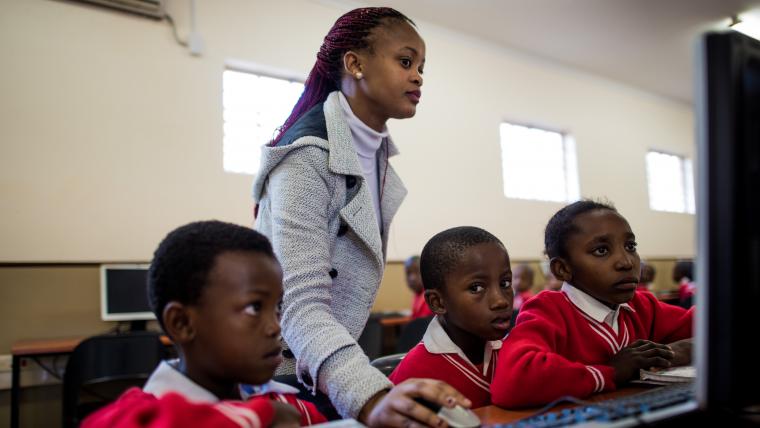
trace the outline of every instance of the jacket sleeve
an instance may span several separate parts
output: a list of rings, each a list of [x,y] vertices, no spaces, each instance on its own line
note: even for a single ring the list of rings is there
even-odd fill
[[[134,388],[124,393],[117,401],[99,410],[85,419],[82,428],[144,428],[166,428],[196,426],[226,428],[240,428],[244,427],[257,428],[271,425],[274,415],[274,410],[269,400],[262,398],[256,398],[245,402],[225,401],[213,404],[190,402],[179,394],[171,393],[158,398]]]
[[[326,393],[341,416],[356,418],[364,405],[373,395],[393,385],[382,373],[370,365],[367,357],[348,331],[333,315],[330,308],[332,280],[329,275],[331,264],[330,204],[336,191],[336,182],[346,185],[344,180],[336,180],[327,169],[327,156],[325,151],[317,147],[307,146],[293,151],[270,172],[267,187],[271,210],[271,242],[285,273],[282,323],[284,339],[297,358],[297,377],[314,390],[318,388]],[[355,310],[367,310],[363,306]]]
[[[536,304],[535,298],[523,306],[515,327],[509,334],[500,352],[494,378],[491,384],[492,403],[507,408],[512,408],[543,405],[564,396],[582,398],[597,392],[615,390],[614,370],[611,366],[601,365],[589,365],[568,360],[558,352],[560,345],[566,338],[567,329],[557,309]]]

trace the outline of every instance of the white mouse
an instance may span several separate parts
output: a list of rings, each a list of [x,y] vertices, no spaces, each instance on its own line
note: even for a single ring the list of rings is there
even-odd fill
[[[480,419],[470,410],[458,405],[452,408],[441,407],[437,414],[441,419],[447,422],[450,427],[457,428],[462,428],[479,427],[481,423]]]

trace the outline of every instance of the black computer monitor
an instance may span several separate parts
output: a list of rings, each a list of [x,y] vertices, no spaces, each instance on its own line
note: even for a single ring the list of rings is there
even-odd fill
[[[705,34],[699,44],[696,100],[698,129],[697,272],[698,283],[695,358],[697,369],[697,399],[701,408],[712,411],[731,410],[733,414],[740,414],[750,406],[760,404],[760,360],[753,351],[760,337],[757,318],[760,308],[760,41],[733,31]]]
[[[145,330],[145,321],[155,319],[154,315],[150,308],[147,295],[147,275],[149,264],[105,264],[100,266],[101,304],[101,318],[105,321],[130,321],[132,330]]]

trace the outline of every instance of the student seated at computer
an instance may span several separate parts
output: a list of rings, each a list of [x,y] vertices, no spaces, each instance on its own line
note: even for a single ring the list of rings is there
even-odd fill
[[[474,227],[458,227],[438,233],[424,246],[420,261],[425,297],[435,316],[427,328],[422,341],[407,354],[389,378],[395,385],[411,378],[428,378],[442,380],[455,388],[472,402],[472,407],[480,407],[490,404],[490,385],[498,352],[510,324],[514,294],[511,285],[512,275],[508,253],[500,240],[487,231]]]
[[[696,290],[696,286],[694,282],[694,275],[693,262],[690,260],[678,260],[673,269],[672,278],[678,285],[678,294],[679,304],[683,307],[688,308],[692,306]]]
[[[519,310],[522,304],[534,296],[534,294],[532,290],[534,282],[534,277],[535,273],[531,266],[523,263],[516,266],[513,272],[513,288],[515,292],[514,303],[514,310]]]
[[[432,316],[433,314],[425,300],[420,268],[420,257],[415,255],[408,258],[404,263],[405,269],[405,274],[407,285],[414,294],[412,302],[411,317],[412,319],[428,317]]]
[[[627,221],[612,206],[592,201],[580,201],[562,208],[550,220],[545,231],[545,244],[552,271],[564,283],[560,291],[544,291],[527,302],[519,313],[516,324],[505,341],[497,363],[496,371],[491,387],[493,403],[508,408],[543,405],[564,396],[585,397],[597,392],[613,390],[639,376],[639,369],[690,364],[693,311],[660,302],[648,291],[637,291],[640,269],[635,237]]]
[[[638,290],[645,290],[650,291],[656,275],[656,270],[653,265],[642,260],[640,263],[640,278],[638,286]]]
[[[179,359],[172,362],[164,361],[158,366],[142,389],[128,389],[118,400],[87,418],[82,427],[184,427],[297,426],[324,422],[325,418],[310,404],[294,397],[295,388],[269,381],[281,360],[279,309],[283,293],[282,272],[269,242],[263,235],[249,228],[216,221],[190,223],[169,233],[155,252],[148,276],[148,293],[151,306],[163,329],[178,347]]]

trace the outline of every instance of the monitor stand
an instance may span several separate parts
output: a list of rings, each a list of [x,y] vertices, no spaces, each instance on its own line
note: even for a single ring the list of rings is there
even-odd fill
[[[129,322],[129,327],[128,331],[131,332],[141,332],[146,331],[147,327],[147,320],[134,320]]]

